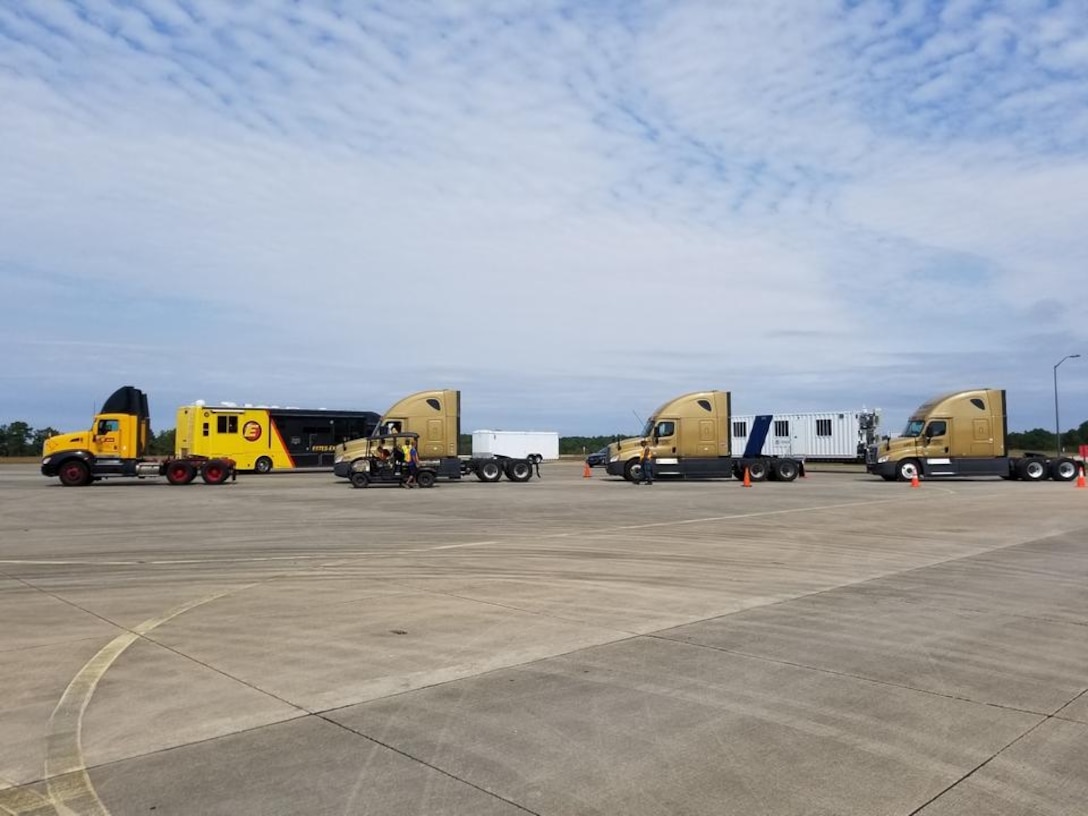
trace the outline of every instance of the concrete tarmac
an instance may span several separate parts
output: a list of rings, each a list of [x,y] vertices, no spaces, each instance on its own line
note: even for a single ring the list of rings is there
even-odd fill
[[[713,482],[633,486],[597,471],[584,480],[580,463],[547,463],[530,484],[443,483],[434,489],[354,488],[326,473],[241,474],[234,485],[172,487],[157,481],[116,480],[68,490],[28,466],[0,466],[0,814],[624,814],[935,816],[1083,816],[1088,798],[1088,492],[1067,483],[1030,484],[989,480],[890,484],[857,472],[817,472],[792,484]]]

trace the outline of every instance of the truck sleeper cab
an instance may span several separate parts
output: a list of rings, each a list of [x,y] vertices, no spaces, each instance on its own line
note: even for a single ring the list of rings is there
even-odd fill
[[[1076,477],[1078,466],[1073,459],[1028,452],[1022,457],[1008,457],[1006,395],[1004,389],[972,389],[941,395],[924,403],[912,413],[901,436],[886,439],[869,447],[866,459],[867,471],[888,481],[909,481],[915,478],[966,477],[997,477],[1037,482],[1049,478],[1058,481],[1069,481]]]
[[[733,457],[730,450],[730,393],[716,390],[689,393],[670,400],[656,410],[646,423],[641,436],[624,439],[610,445],[606,473],[636,482],[641,476],[640,456],[642,439],[649,440],[655,458],[654,467],[656,477],[677,477],[685,479],[714,479],[743,478],[746,470],[752,482],[769,479],[792,481],[804,473],[804,461],[789,457],[761,456],[759,452],[765,441],[766,425],[759,434],[754,429],[744,454]]]

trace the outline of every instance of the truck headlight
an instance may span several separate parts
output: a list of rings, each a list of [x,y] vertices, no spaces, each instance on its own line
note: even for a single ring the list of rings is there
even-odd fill
[[[343,459],[344,458],[342,454],[337,454],[334,458],[334,464],[339,464]]]
[[[880,464],[886,463],[890,460],[888,456],[882,456],[878,458],[877,463]]]
[[[610,463],[618,462],[620,458],[619,455],[613,455],[609,460]]]
[[[51,456],[47,456],[42,459],[42,463],[40,464],[44,465],[49,463],[52,457]]]

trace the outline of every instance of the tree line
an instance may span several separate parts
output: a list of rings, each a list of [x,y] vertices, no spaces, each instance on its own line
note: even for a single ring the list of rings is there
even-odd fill
[[[22,421],[16,421],[6,425],[0,425],[0,457],[31,457],[40,455],[45,439],[60,432],[50,427],[37,429]],[[615,434],[592,436],[560,436],[559,449],[561,455],[584,455],[595,451],[619,439],[630,437],[634,434]],[[1039,428],[1022,432],[1009,432],[1008,449],[1045,452],[1055,450],[1055,436],[1053,431]],[[149,445],[149,453],[153,455],[169,455],[174,452],[175,430],[170,429],[153,435]],[[1062,445],[1066,451],[1076,452],[1079,445],[1088,444],[1088,420],[1076,427],[1062,433]],[[459,440],[459,449],[466,453],[471,452],[471,434],[462,434]]]

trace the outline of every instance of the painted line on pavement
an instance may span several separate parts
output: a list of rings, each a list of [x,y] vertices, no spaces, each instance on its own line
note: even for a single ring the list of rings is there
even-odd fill
[[[133,629],[117,636],[104,647],[80,670],[69,684],[50,717],[46,745],[45,773],[47,790],[56,812],[62,816],[109,816],[109,811],[100,800],[87,772],[82,743],[83,717],[99,682],[114,663],[132,644],[160,626],[195,608],[253,586],[249,585],[206,596],[177,606],[158,617],[144,621]]]

